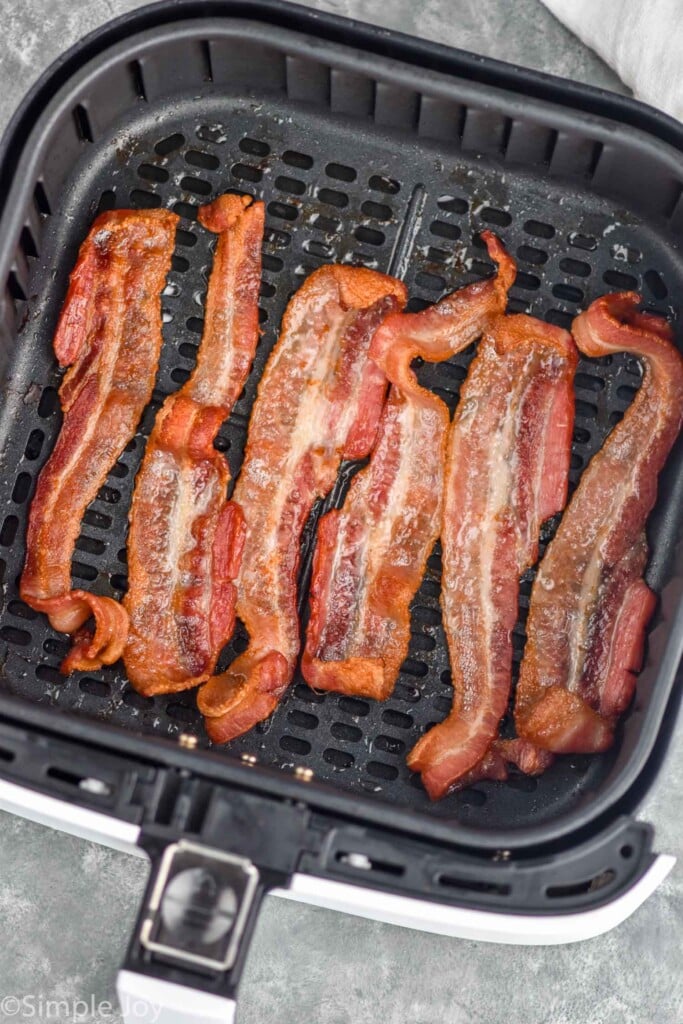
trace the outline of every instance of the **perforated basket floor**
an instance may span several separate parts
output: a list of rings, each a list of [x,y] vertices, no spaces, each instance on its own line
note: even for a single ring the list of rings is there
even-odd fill
[[[41,253],[33,240],[30,294],[20,342],[17,379],[30,380],[0,438],[9,509],[0,528],[5,600],[0,623],[3,686],[29,700],[153,735],[192,733],[207,744],[192,693],[145,699],[134,693],[118,665],[92,675],[61,676],[57,669],[68,643],[17,598],[17,581],[23,563],[26,517],[36,478],[59,430],[58,375],[51,350],[51,334],[77,248],[95,212],[112,206],[169,207],[182,216],[173,265],[163,297],[164,349],[154,398],[135,437],[86,514],[73,568],[75,584],[120,597],[125,590],[127,513],[135,474],[156,412],[165,396],[183,383],[194,366],[213,240],[196,223],[197,206],[226,190],[246,191],[268,203],[261,304],[263,334],[249,381],[217,443],[237,475],[256,386],[289,297],[309,272],[327,261],[350,262],[401,274],[409,287],[411,310],[419,310],[446,292],[493,271],[477,234],[485,227],[495,230],[520,263],[509,306],[567,327],[577,311],[606,290],[641,288],[650,308],[670,315],[682,292],[666,243],[634,216],[591,194],[470,156],[442,153],[433,145],[367,130],[362,139],[344,122],[270,98],[267,105],[232,97],[192,97],[168,105],[140,104],[136,120],[92,145],[86,111],[79,113],[84,154],[55,210],[44,190],[36,189],[34,214],[49,225]],[[490,828],[536,824],[566,811],[599,787],[618,755],[562,758],[539,780],[514,774],[507,784],[481,784],[432,806],[404,763],[407,751],[426,728],[446,716],[451,702],[450,677],[439,608],[440,554],[435,550],[412,611],[412,644],[393,696],[384,704],[312,692],[298,676],[272,718],[223,750],[227,758],[253,753],[263,763],[285,767],[310,766],[318,779],[400,805]],[[581,363],[576,378],[576,414],[571,473],[572,484],[627,407],[640,382],[639,366],[620,357]],[[454,409],[472,351],[443,364],[420,368],[420,377]],[[670,540],[653,536],[652,585],[659,589],[665,579]],[[317,515],[342,498],[351,469],[346,467],[335,493],[316,512],[306,532],[303,561],[306,566]],[[522,583],[522,616],[514,634],[516,663],[523,649],[525,616],[533,572]],[[221,660],[225,665],[245,643],[239,634]]]

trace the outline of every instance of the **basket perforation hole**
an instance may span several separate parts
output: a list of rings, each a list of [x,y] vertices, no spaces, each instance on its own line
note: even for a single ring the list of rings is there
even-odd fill
[[[284,264],[282,260],[278,257],[268,253],[263,253],[262,258],[262,267],[267,270],[276,273],[282,270]]]
[[[102,192],[97,207],[97,213],[100,214],[115,209],[116,205],[116,195],[114,191],[110,189]]]
[[[565,273],[573,276],[588,277],[591,272],[591,268],[588,263],[570,258],[562,258],[559,263],[560,269]]]
[[[427,246],[427,258],[430,263],[440,263],[445,264],[453,258],[451,253],[445,251],[445,249],[438,249],[434,246]]]
[[[383,762],[373,760],[367,763],[366,768],[366,772],[373,777],[386,781],[394,781],[398,776],[398,769],[393,765],[387,764]]]
[[[67,654],[69,652],[70,644],[68,640],[64,640],[53,637],[48,637],[43,644],[43,648],[46,653],[63,659]]]
[[[115,477],[122,479],[129,475],[129,469],[125,464],[121,462],[117,462],[111,467],[110,474]]]
[[[311,255],[328,260],[332,260],[335,254],[335,250],[333,246],[313,239],[309,239],[304,242],[303,247],[304,251]]]
[[[164,168],[143,162],[138,168],[137,172],[139,177],[147,181],[159,183],[164,183],[168,181],[170,176],[168,171]]]
[[[160,196],[147,190],[139,189],[132,189],[129,195],[131,206],[138,209],[157,208],[161,206],[162,201]]]
[[[509,212],[493,207],[485,207],[479,211],[479,215],[482,220],[500,227],[505,227],[510,225],[512,221],[512,217]]]
[[[495,268],[492,263],[477,259],[472,259],[469,264],[469,268],[471,272],[482,278],[487,278],[492,276]]]
[[[36,182],[34,190],[34,200],[38,213],[42,216],[50,216],[52,212],[50,203],[43,182],[40,180]]]
[[[57,668],[47,665],[40,665],[36,667],[35,675],[40,681],[49,683],[55,685],[63,684],[66,680]]]
[[[431,303],[417,296],[412,296],[409,300],[406,306],[406,312],[420,312],[429,307]]]
[[[78,685],[81,692],[103,699],[110,697],[110,686],[106,681],[89,677],[79,679]]]
[[[414,724],[412,716],[403,712],[391,708],[387,708],[382,713],[382,719],[384,723],[395,728],[403,729],[407,730],[412,729]]]
[[[126,592],[128,588],[128,582],[127,575],[123,573],[118,574],[112,574],[110,578],[112,587],[122,594]]]
[[[624,844],[620,849],[620,856],[625,859],[629,859],[633,856],[634,852],[633,846],[629,844]]]
[[[627,385],[622,385],[617,388],[617,397],[622,401],[631,402],[635,396],[638,390],[638,388]]]
[[[89,582],[93,582],[97,577],[98,571],[95,567],[77,560],[74,560],[72,564],[72,574],[75,578]]]
[[[99,540],[85,536],[82,536],[77,539],[76,546],[77,550],[96,555],[101,555],[106,549],[105,543]]]
[[[611,270],[607,270],[603,275],[603,281],[610,286],[622,290],[633,290],[637,288],[638,284],[637,278],[631,275],[619,271]]]
[[[574,382],[576,387],[582,389],[594,392],[600,392],[604,390],[605,386],[605,381],[594,375],[579,372],[575,374]]]
[[[555,233],[555,229],[552,225],[536,220],[532,219],[525,222],[524,227],[524,232],[538,238],[550,239],[554,237]]]
[[[121,694],[121,698],[125,704],[138,710],[144,710],[154,706],[154,699],[145,697],[138,693],[127,683]]]
[[[332,724],[330,731],[333,736],[337,739],[344,742],[359,742],[362,738],[362,730],[356,726],[340,722],[336,722]]]
[[[183,273],[187,272],[190,267],[189,261],[184,257],[176,253],[174,253],[171,260],[171,265],[172,269],[178,272]]]
[[[177,367],[172,370],[170,375],[172,380],[179,385],[185,384],[190,376],[190,372],[183,368]]]
[[[439,208],[447,212],[461,215],[467,212],[469,205],[465,199],[447,194],[443,194],[437,198],[437,204]]]
[[[279,744],[282,749],[288,752],[293,753],[299,756],[305,756],[311,752],[311,745],[308,741],[285,734],[279,739]]]
[[[16,617],[29,621],[33,621],[38,617],[38,613],[31,608],[21,600],[13,600],[8,603],[8,611]]]
[[[594,251],[597,247],[597,241],[594,237],[579,233],[570,233],[568,236],[568,242],[573,247],[582,249],[585,251]]]
[[[555,284],[552,289],[553,296],[569,303],[578,304],[582,302],[584,297],[584,293],[580,288],[566,284]]]
[[[250,155],[265,157],[269,155],[271,151],[270,146],[264,142],[250,137],[244,137],[238,144],[241,151]],[[216,138],[210,138],[206,141],[216,141]]]
[[[318,717],[310,713],[295,709],[289,712],[287,717],[289,722],[296,727],[311,730],[316,728],[319,723]]]
[[[348,697],[344,696],[339,698],[338,705],[339,709],[349,715],[356,718],[365,717],[369,714],[370,706],[368,702],[362,699],[353,697]]]
[[[328,177],[347,182],[351,182],[355,180],[357,176],[356,170],[349,166],[333,162],[326,164],[325,172]]]
[[[5,625],[0,630],[0,638],[13,645],[23,647],[28,646],[31,641],[31,634],[27,631],[13,626]]]
[[[565,311],[557,309],[550,309],[545,314],[545,318],[547,322],[556,326],[569,330],[573,322],[574,316]]]
[[[291,235],[287,232],[272,228],[267,228],[264,233],[264,240],[276,248],[283,249],[288,247],[291,243]]]
[[[336,234],[340,231],[341,223],[338,219],[325,216],[326,215],[315,213],[310,219],[310,225],[328,235]]]
[[[281,191],[294,195],[299,196],[303,195],[306,190],[306,183],[298,179],[285,176],[280,176],[275,179],[275,187]]]
[[[90,526],[95,526],[99,529],[109,529],[112,524],[112,517],[101,512],[97,512],[93,509],[86,509],[83,515],[83,522],[86,522]]]
[[[97,499],[108,504],[117,504],[121,498],[120,492],[116,489],[105,484],[98,493]]]
[[[10,515],[6,517],[0,530],[0,545],[7,547],[12,545],[16,536],[19,521],[17,516],[13,515]]]
[[[339,208],[343,208],[347,206],[349,201],[347,193],[327,188],[320,188],[317,193],[317,198],[323,203]]]
[[[520,260],[535,265],[542,265],[546,263],[548,259],[548,255],[546,251],[532,246],[522,245],[517,248],[517,255]]]
[[[668,296],[668,290],[660,274],[654,268],[646,271],[643,277],[644,283],[654,298],[658,300],[662,300]]]
[[[59,405],[59,399],[57,390],[52,387],[47,387],[43,389],[38,406],[38,415],[44,419],[49,418],[57,409]]]
[[[28,225],[24,225],[20,235],[20,245],[25,256],[29,258],[36,258],[38,255],[38,249],[32,233]]]
[[[405,752],[406,746],[405,742],[397,738],[381,734],[373,740],[373,748],[388,754],[396,756],[401,756]]]
[[[186,724],[192,724],[197,720],[198,714],[196,708],[183,703],[179,701],[171,701],[166,706],[166,714],[173,720]]]
[[[25,449],[25,456],[28,461],[33,461],[39,457],[45,437],[44,432],[37,428],[30,433]]]
[[[354,232],[356,239],[362,243],[369,244],[375,246],[380,246],[384,244],[386,238],[383,232],[364,226],[359,226]]]
[[[522,271],[518,270],[515,279],[514,285],[525,290],[537,290],[540,286],[540,279],[535,275]]]
[[[189,317],[186,321],[186,326],[189,331],[200,336],[203,332],[204,324],[204,319],[197,317]],[[196,357],[196,352],[197,346],[189,346],[193,349],[192,358]]]
[[[589,419],[593,419],[597,417],[597,407],[593,404],[580,399],[577,399],[575,403],[575,412],[577,416]]]
[[[369,200],[365,200],[361,206],[361,212],[369,218],[382,222],[387,222],[391,220],[393,215],[391,209],[388,205]]]
[[[26,500],[29,494],[31,487],[31,476],[27,473],[20,473],[16,479],[12,494],[12,500],[17,504],[23,504]]]
[[[26,301],[27,297],[24,289],[19,280],[15,271],[10,271],[7,280],[7,286],[11,297],[16,301]]]
[[[371,190],[390,195],[395,195],[399,193],[401,188],[400,184],[397,180],[385,175],[372,175],[369,179],[368,183]]]
[[[161,156],[166,156],[173,152],[178,151],[185,143],[185,137],[180,133],[175,133],[157,142],[154,148],[156,153]]]
[[[295,686],[294,691],[296,698],[307,703],[320,704],[325,700],[325,694],[316,692],[303,683],[300,683]]]
[[[213,171],[219,169],[220,162],[216,156],[199,150],[188,150],[185,154],[185,160],[188,164],[208,170]]]
[[[620,242],[616,242],[610,248],[610,253],[613,259],[621,263],[634,264],[642,261],[642,253],[634,247]]]
[[[207,196],[211,194],[213,186],[204,179],[194,176],[183,176],[180,180],[179,185],[182,190],[203,196]],[[233,174],[235,174],[235,169],[233,166]],[[249,180],[259,180],[253,178]],[[260,172],[258,172],[259,176],[260,179]]]
[[[277,201],[271,201],[268,205],[267,210],[270,215],[279,219],[291,222],[295,220],[299,214],[299,209],[295,206]]]
[[[401,673],[417,678],[424,678],[428,673],[428,666],[423,662],[408,656],[403,662],[400,669]]]
[[[445,238],[449,240],[454,241],[460,238],[462,233],[460,228],[457,225],[448,223],[444,221],[437,220],[430,223],[430,233],[436,237]]]
[[[286,150],[282,156],[282,161],[287,164],[304,170],[309,169],[313,166],[314,161],[312,157],[306,154],[293,150]]]
[[[411,633],[411,649],[414,651],[420,651],[431,652],[436,646],[436,641],[433,636],[425,633]]]
[[[176,231],[176,244],[186,247],[194,247],[197,242],[197,236],[193,233],[184,229],[178,228]]]
[[[335,748],[326,748],[323,752],[323,759],[334,768],[338,770],[344,770],[353,766],[355,760],[352,754]]]
[[[94,137],[92,127],[88,113],[85,107],[81,104],[77,104],[73,110],[73,116],[77,134],[79,140],[91,143],[94,141]]]
[[[199,205],[197,205],[180,201],[174,204],[172,208],[177,215],[185,219],[195,222],[197,221]]]

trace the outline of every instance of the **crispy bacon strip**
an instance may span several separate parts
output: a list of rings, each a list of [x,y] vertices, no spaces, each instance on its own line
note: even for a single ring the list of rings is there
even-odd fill
[[[177,215],[165,210],[116,210],[98,216],[80,250],[54,340],[54,350],[60,365],[70,367],[61,384],[60,397],[64,419],[55,448],[40,474],[29,517],[26,560],[20,584],[21,598],[33,608],[48,615],[52,627],[62,632],[76,634],[74,646],[62,664],[62,671],[94,669],[119,659],[126,640],[128,617],[123,607],[114,599],[71,588],[71,562],[84,512],[132,436],[152,392],[162,341],[160,295],[172,259]],[[92,615],[95,625],[94,632],[82,627]]]
[[[129,587],[124,603],[130,618],[129,639],[123,656],[129,680],[138,691],[146,695],[177,691],[197,685],[213,673],[218,655],[234,630],[236,590],[233,581],[237,575],[245,532],[239,507],[225,499],[230,476],[227,461],[212,443],[244,387],[258,340],[258,298],[261,274],[261,248],[264,226],[264,205],[249,198],[226,194],[198,211],[200,224],[219,235],[207,297],[204,330],[195,371],[181,389],[167,398],[158,414],[136,482],[131,511],[128,545]]]
[[[246,731],[273,711],[292,676],[300,645],[296,598],[300,537],[314,501],[328,492],[335,480],[341,460],[366,457],[374,442],[386,387],[383,373],[367,356],[372,335],[387,314],[403,307],[407,296],[403,285],[390,277],[362,268],[325,266],[313,273],[290,302],[284,317],[280,339],[267,364],[251,419],[246,454],[233,498],[243,509],[247,530],[242,568],[239,579],[237,612],[249,631],[250,644],[225,673],[210,680],[199,690],[198,705],[205,717],[208,734],[216,742],[224,742]]]
[[[320,522],[310,595],[311,612],[302,664],[303,676],[312,687],[383,700],[392,692],[401,664],[407,655],[410,637],[410,603],[422,580],[427,560],[439,533],[449,415],[444,402],[419,385],[410,364],[417,355],[432,361],[442,361],[474,342],[505,307],[508,290],[515,278],[515,265],[493,234],[485,233],[490,255],[501,266],[497,277],[465,287],[419,314],[397,314],[387,318],[374,337],[370,354],[394,383],[380,423],[379,438],[368,467],[355,476],[342,511],[330,511]]]
[[[519,576],[537,560],[540,523],[565,506],[574,412],[573,379],[577,358],[570,333],[527,316],[499,317],[482,341],[462,389],[450,436],[442,531],[443,557],[442,606],[453,677],[454,701],[450,716],[423,736],[408,756],[409,767],[419,772],[431,799],[439,799],[474,768],[479,776],[488,766],[479,764],[486,755],[504,767],[504,753],[517,755],[516,747],[490,749],[509,701],[512,667],[512,631],[517,617]]]
[[[636,311],[641,298],[635,293],[618,293],[600,298],[574,321],[573,329],[580,351],[592,357],[624,351],[639,357],[645,366],[642,384],[630,408],[587,467],[557,532],[544,557],[533,589],[527,628],[527,643],[516,697],[515,718],[518,735],[556,753],[602,751],[611,745],[616,718],[629,706],[642,660],[646,627],[657,600],[641,578],[648,558],[644,527],[656,499],[657,479],[680,429],[683,412],[683,359],[672,344],[672,333],[665,320]]]

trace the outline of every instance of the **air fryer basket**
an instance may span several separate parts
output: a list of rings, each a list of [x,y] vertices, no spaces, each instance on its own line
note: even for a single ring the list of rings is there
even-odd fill
[[[633,782],[652,750],[673,682],[680,640],[680,493],[683,449],[679,445],[665,473],[649,533],[652,554],[647,580],[661,597],[636,698],[608,755],[563,757],[539,779],[513,774],[507,783],[482,783],[432,806],[404,756],[425,728],[444,717],[450,706],[450,677],[438,602],[440,562],[437,547],[412,609],[412,644],[393,696],[383,704],[311,691],[298,675],[274,716],[246,736],[209,754],[193,692],[145,699],[131,690],[120,665],[64,679],[57,670],[68,644],[18,598],[27,514],[37,476],[59,432],[58,377],[50,341],[79,243],[97,211],[113,207],[170,207],[182,217],[163,307],[165,345],[154,397],[135,436],[85,516],[73,569],[75,585],[119,597],[125,592],[127,514],[135,474],[159,403],[188,377],[196,355],[213,240],[196,225],[197,206],[226,190],[248,192],[268,204],[261,298],[262,337],[249,381],[217,443],[237,475],[256,386],[289,297],[312,269],[332,260],[395,272],[407,282],[412,310],[422,309],[448,291],[493,271],[478,233],[488,227],[498,234],[520,265],[508,306],[568,327],[577,312],[606,290],[641,289],[647,308],[676,320],[683,293],[683,263],[674,238],[683,223],[680,156],[671,145],[634,127],[454,76],[367,54],[266,23],[216,19],[170,22],[116,43],[57,93],[40,120],[7,204],[3,244],[11,259],[5,303],[5,400],[0,423],[0,534],[4,595],[0,624],[3,715],[85,735],[92,742],[132,750],[110,727],[134,732],[146,758],[172,759],[158,739],[198,738],[192,764],[212,778],[226,761],[247,772],[241,761],[288,770],[310,767],[323,795],[332,787],[354,799],[335,801],[350,812],[381,805],[438,819],[459,836],[491,846],[506,838],[570,830],[604,809]],[[629,405],[641,379],[636,361],[618,357],[581,362],[576,378],[576,414],[571,485]],[[472,351],[441,365],[420,367],[420,377],[454,409]],[[303,592],[319,514],[342,501],[354,466],[346,466],[332,495],[315,509],[302,546]],[[522,582],[521,617],[514,634],[516,665],[524,643],[524,617],[533,577],[530,571]],[[225,665],[245,643],[239,631],[222,660]],[[264,790],[273,785],[273,775],[261,774]],[[435,47],[432,67],[447,58]]]

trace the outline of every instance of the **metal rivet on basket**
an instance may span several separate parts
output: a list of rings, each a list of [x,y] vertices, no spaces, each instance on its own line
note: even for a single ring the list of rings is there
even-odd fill
[[[185,733],[181,733],[178,737],[178,743],[183,749],[193,750],[198,746],[198,740],[196,735]]]
[[[257,763],[257,758],[254,754],[243,753],[241,756],[241,761],[246,764],[253,766]]]
[[[313,779],[314,773],[311,768],[301,766],[297,766],[294,770],[295,777],[302,781],[309,782]]]

